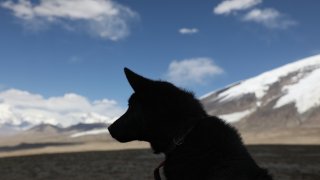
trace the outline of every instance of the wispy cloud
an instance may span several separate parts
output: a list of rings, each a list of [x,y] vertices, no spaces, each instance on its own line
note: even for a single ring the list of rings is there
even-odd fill
[[[41,123],[50,123],[55,125],[59,125],[67,126],[81,122],[85,123],[102,122],[109,122],[120,115],[124,110],[113,100],[103,99],[94,101],[90,101],[86,98],[80,95],[73,93],[69,93],[62,96],[45,98],[38,94],[34,94],[29,92],[16,89],[10,89],[0,92],[0,124],[10,124],[18,126],[29,125],[35,125]]]
[[[195,34],[199,32],[199,29],[195,28],[181,28],[180,30],[179,28],[179,33],[184,35],[188,35]]]
[[[268,8],[266,9],[254,9],[249,12],[243,17],[243,21],[249,21],[259,23],[269,28],[274,28],[285,29],[291,26],[293,26],[297,24],[297,22],[292,20],[288,18],[284,15],[278,11],[272,8]]]
[[[213,12],[217,15],[230,15],[230,14],[236,17],[240,17],[240,19],[244,22],[252,22],[260,24],[268,28],[273,29],[286,29],[293,26],[297,25],[298,23],[294,20],[288,17],[288,16],[273,8],[257,8],[256,6],[263,3],[263,0],[224,0],[214,8]],[[241,12],[242,13],[237,13],[237,12]]]
[[[216,65],[212,59],[211,58],[201,57],[202,58],[197,58],[187,59],[179,61],[175,60],[170,63],[166,74],[166,78],[170,81],[179,85],[186,86],[188,86],[196,84],[205,84],[209,78],[213,78],[215,76],[224,73],[223,69]]]
[[[76,64],[80,63],[84,61],[84,59],[78,56],[72,56],[66,61],[71,64]]]
[[[0,4],[4,8],[11,10],[16,18],[18,18],[29,26],[34,26],[36,27],[42,24],[58,24],[69,27],[65,29],[76,29],[72,23],[84,24],[85,29],[92,34],[105,39],[116,41],[124,38],[128,36],[130,32],[129,26],[130,22],[137,19],[138,14],[132,10],[130,8],[110,0],[41,0],[37,3],[30,0],[21,0],[17,1],[7,0]]]
[[[249,9],[250,8],[262,3],[262,0],[225,0],[223,1],[215,7],[213,11],[214,13],[219,15],[224,14],[228,15],[229,14],[236,11]]]

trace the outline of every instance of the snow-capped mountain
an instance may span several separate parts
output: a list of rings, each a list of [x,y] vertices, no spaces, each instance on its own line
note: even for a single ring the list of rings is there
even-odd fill
[[[80,123],[67,127],[61,127],[50,124],[40,124],[32,127],[23,132],[33,133],[37,133],[54,134],[77,134],[82,133],[80,134],[85,134],[89,132],[94,131],[101,130],[101,133],[108,133],[107,128],[109,125],[110,124],[102,123],[87,123],[89,124],[84,123]]]
[[[92,101],[85,97],[74,93],[67,93],[62,96],[52,97],[44,97],[41,95],[18,89],[9,89],[0,91],[0,135],[28,129],[39,124],[50,124],[52,125],[66,127],[80,123],[90,124],[95,123],[110,123],[112,122],[123,113],[123,109],[113,100],[103,99]]]
[[[234,124],[240,128],[247,130],[254,130],[271,129],[287,127],[297,127],[320,126],[320,55],[316,55],[283,66],[261,74],[257,76],[231,85],[218,91],[212,92],[202,97],[201,100],[209,114],[218,116],[227,121]]]

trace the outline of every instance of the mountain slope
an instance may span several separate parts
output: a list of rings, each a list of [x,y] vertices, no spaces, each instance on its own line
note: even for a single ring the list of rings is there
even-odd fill
[[[40,124],[29,129],[25,131],[27,132],[40,133],[59,133],[64,130],[63,129],[63,128],[50,124],[46,124],[42,123],[44,124]]]
[[[320,127],[320,55],[310,57],[300,60],[261,74],[257,76],[231,85],[218,91],[213,92],[206,95],[201,98],[203,104],[209,114],[218,116],[233,124],[244,131],[257,130],[266,130],[293,127]]]

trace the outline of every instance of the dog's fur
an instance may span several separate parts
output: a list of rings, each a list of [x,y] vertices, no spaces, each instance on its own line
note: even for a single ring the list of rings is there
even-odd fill
[[[135,140],[148,141],[155,153],[164,153],[166,157],[165,159],[164,172],[167,180],[270,180],[272,179],[266,170],[259,167],[251,157],[244,145],[239,135],[235,129],[218,118],[207,115],[199,101],[194,97],[192,93],[180,89],[170,83],[162,81],[156,81],[145,78],[125,68],[125,74],[134,92],[129,100],[129,107],[126,113],[113,123],[109,128],[110,134],[116,139],[121,142],[127,142]]]

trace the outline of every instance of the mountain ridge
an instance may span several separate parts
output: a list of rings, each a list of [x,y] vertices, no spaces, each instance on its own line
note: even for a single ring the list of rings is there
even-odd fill
[[[320,80],[320,55],[317,55],[299,60],[260,74],[254,77],[234,83],[219,90],[208,93],[200,98],[205,108],[209,114],[218,116],[226,121],[235,125],[244,131],[251,130],[267,130],[277,128],[320,126],[320,113],[318,113],[320,109],[320,83],[317,82]]]

